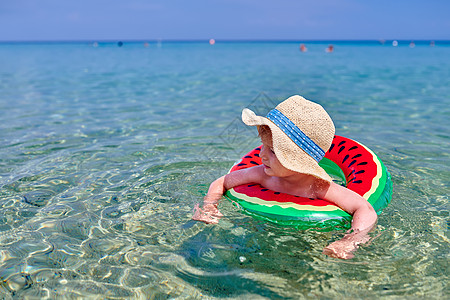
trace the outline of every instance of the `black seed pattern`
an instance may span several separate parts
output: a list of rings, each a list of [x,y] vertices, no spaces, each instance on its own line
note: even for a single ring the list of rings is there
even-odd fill
[[[349,165],[348,167],[351,167],[355,162],[356,164],[356,160],[353,160]]]
[[[365,173],[365,170],[361,170],[357,171],[353,170],[348,174],[347,178],[352,177],[350,180],[347,181],[350,183],[355,183],[357,184],[362,183],[362,180],[356,180],[356,175],[360,174]],[[350,158],[353,160],[349,163],[348,168],[349,168],[357,162],[357,158],[361,157],[363,155],[359,153]],[[362,163],[358,163],[357,166],[361,166],[369,164],[366,162],[360,162]],[[359,148],[356,146],[352,146],[352,147],[347,150],[349,151],[354,150]],[[347,160],[349,156],[347,154],[344,158],[343,163]]]
[[[243,158],[254,158],[252,156],[248,155]]]
[[[274,194],[279,195],[281,193],[279,192],[274,192]]]
[[[236,166],[245,166],[247,164],[245,163],[240,163]]]
[[[343,165],[344,163],[349,157],[349,155],[346,155],[343,160],[342,163]]]
[[[328,151],[329,152],[331,152],[335,145],[333,144],[335,143],[332,143]]]
[[[342,166],[344,163],[348,163],[348,169],[352,171],[347,175],[347,183],[354,183],[358,184],[364,181],[357,179],[359,173],[360,174],[365,173],[365,170],[360,170],[356,171],[351,169],[351,167],[355,168],[355,166],[363,166],[368,164],[368,162],[358,162],[358,158],[363,156],[360,152],[353,155],[348,154],[349,151],[360,149],[360,147],[356,145],[353,145],[346,143],[346,140],[342,140],[337,143],[332,143],[328,151],[328,152],[332,152],[336,145],[338,150],[338,156],[342,151],[344,156],[341,157],[342,161]],[[347,145],[350,147],[346,150]],[[360,169],[359,167],[355,169]],[[336,142],[339,140],[335,140]]]
[[[260,190],[264,192],[270,190],[265,188]]]
[[[258,163],[254,161],[250,161],[250,163],[256,165],[260,165]]]

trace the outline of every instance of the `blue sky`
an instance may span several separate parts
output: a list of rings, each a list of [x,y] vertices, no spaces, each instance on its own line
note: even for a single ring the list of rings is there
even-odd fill
[[[207,39],[212,38],[219,39],[257,40],[266,39],[293,40],[380,39],[429,40],[450,39],[450,0],[207,0],[18,0],[0,0],[0,41],[69,40],[106,40]]]

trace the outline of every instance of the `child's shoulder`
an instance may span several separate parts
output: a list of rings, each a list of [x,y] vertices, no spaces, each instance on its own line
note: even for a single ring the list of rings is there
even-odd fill
[[[264,167],[261,165],[248,168],[234,171],[225,175],[225,182],[228,189],[240,185],[250,183],[258,183],[262,184],[266,179],[267,181],[267,176],[264,171]]]
[[[342,208],[344,210],[352,214],[357,208],[365,206],[369,207],[373,209],[371,205],[362,196],[351,190],[345,187],[335,183],[331,182],[327,188],[323,190],[320,198],[331,202]]]

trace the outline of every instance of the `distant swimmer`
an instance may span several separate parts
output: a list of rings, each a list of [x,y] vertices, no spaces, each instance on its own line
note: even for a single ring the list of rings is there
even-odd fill
[[[330,53],[334,51],[334,46],[333,45],[329,45],[326,49],[325,51],[328,53]]]
[[[300,51],[303,52],[307,52],[307,49],[305,45],[303,44],[301,44],[300,47]]]
[[[415,46],[415,44],[412,40],[409,45],[410,48],[414,48]]]

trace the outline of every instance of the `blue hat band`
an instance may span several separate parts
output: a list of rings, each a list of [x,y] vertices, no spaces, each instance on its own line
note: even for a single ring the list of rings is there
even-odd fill
[[[311,139],[299,128],[287,117],[277,109],[273,109],[267,114],[266,118],[270,120],[286,134],[289,138],[309,155],[318,162],[324,157],[325,151],[321,148]]]

